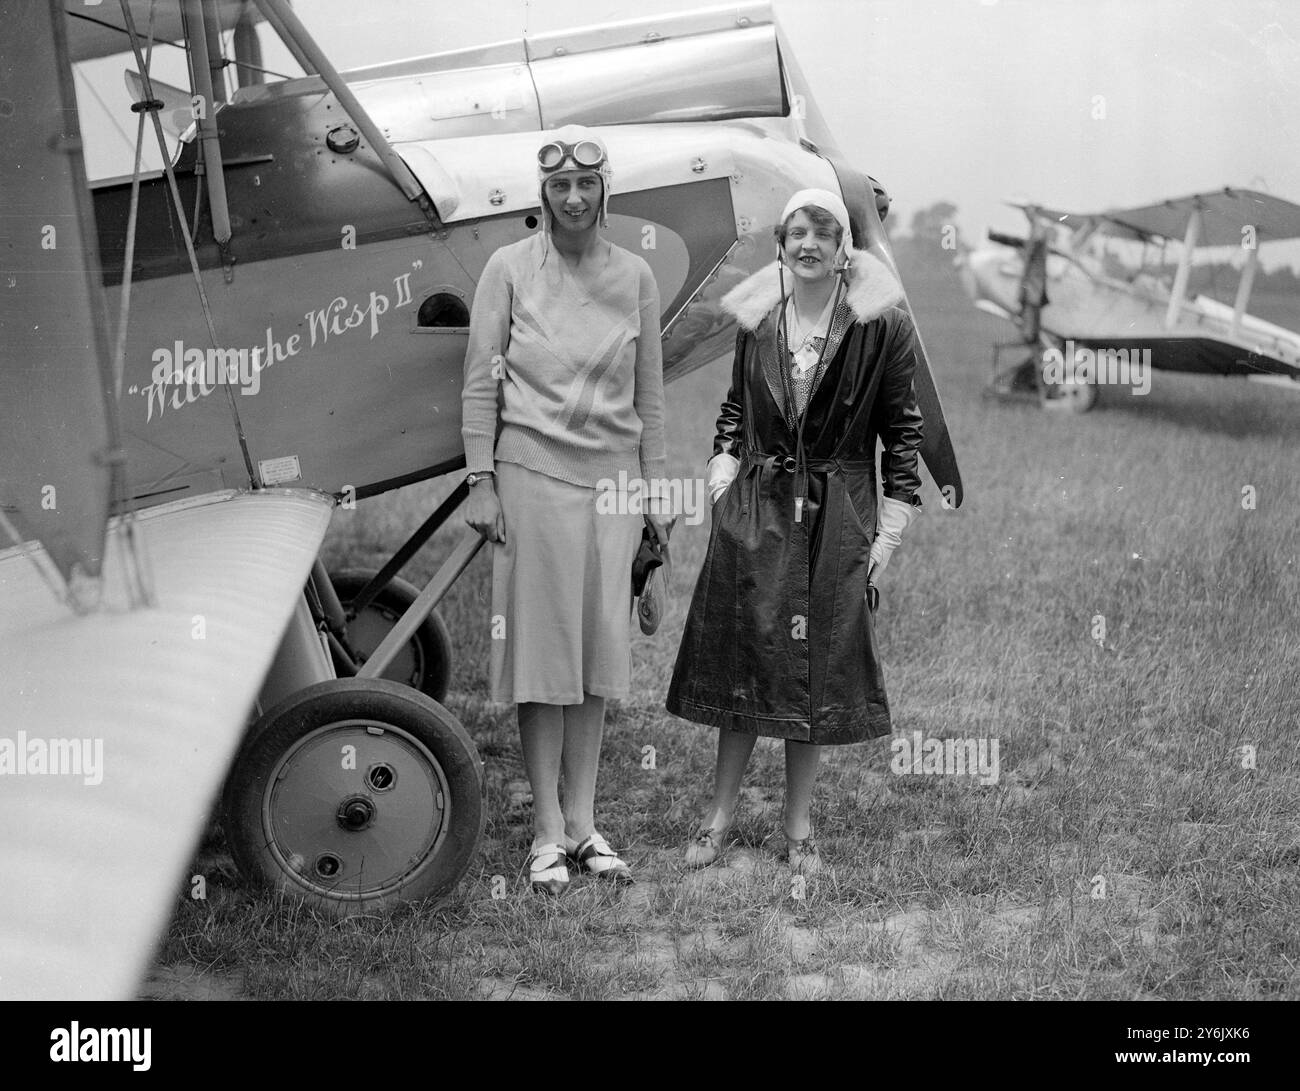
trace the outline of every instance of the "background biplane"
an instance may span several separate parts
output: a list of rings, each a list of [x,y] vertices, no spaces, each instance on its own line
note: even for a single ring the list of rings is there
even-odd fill
[[[1042,352],[1068,345],[1111,356],[1143,353],[1153,369],[1270,380],[1300,392],[1300,334],[1248,313],[1262,245],[1300,238],[1300,206],[1261,192],[1227,188],[1141,207],[1079,214],[1022,203],[1031,230],[1025,239],[989,232],[989,243],[958,258],[964,286],[978,308],[1016,324],[1021,341],[995,348],[993,388],[996,392],[1036,391],[1045,405],[1084,412],[1096,403],[1099,367],[1054,383],[1043,380]],[[1232,306],[1201,293],[1189,298],[1189,280],[1196,254],[1211,248],[1237,248],[1244,256]],[[1180,244],[1178,263],[1165,264],[1164,253],[1168,242]],[[1020,349],[1013,367],[999,368],[1002,350]]]
[[[884,191],[843,159],[766,4],[752,4],[551,34],[338,73],[285,0],[131,0],[92,6],[56,1],[7,6],[0,55],[0,123],[6,134],[1,386],[0,525],[16,544],[0,556],[0,779],[8,818],[0,842],[0,994],[9,997],[129,996],[163,925],[207,814],[224,783],[226,836],[243,871],[339,913],[447,892],[469,866],[483,829],[482,766],[472,741],[444,706],[452,642],[434,607],[482,543],[469,533],[423,590],[395,575],[464,499],[460,485],[378,572],[327,573],[316,557],[334,508],[461,467],[460,382],[475,282],[491,251],[538,229],[535,154],[540,132],[572,122],[601,126],[615,169],[610,236],[650,261],[662,296],[665,377],[671,380],[724,354],[735,332],[718,305],[725,291],[772,258],[770,229],[791,189],[813,185],[842,192],[860,238],[887,263]],[[182,137],[163,168],[88,185],[81,156],[72,63],[124,51],[138,140]],[[947,501],[958,505],[963,492],[932,377],[922,358],[916,383],[926,422],[925,460]],[[149,72],[154,44],[183,43],[189,56],[190,87],[156,86]],[[264,83],[259,41],[273,31],[303,69],[300,77]],[[102,768],[83,774],[81,740],[102,745]]]

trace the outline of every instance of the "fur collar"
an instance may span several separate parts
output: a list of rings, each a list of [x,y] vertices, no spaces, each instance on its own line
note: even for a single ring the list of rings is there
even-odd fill
[[[902,301],[904,293],[899,282],[883,262],[867,251],[854,249],[850,253],[851,264],[844,301],[859,322],[869,322]],[[781,301],[780,271],[774,261],[756,272],[726,294],[721,301],[722,308],[736,319],[743,328],[750,331],[756,330],[763,320]]]

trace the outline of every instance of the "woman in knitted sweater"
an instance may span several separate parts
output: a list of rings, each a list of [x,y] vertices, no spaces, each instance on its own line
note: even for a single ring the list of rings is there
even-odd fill
[[[637,514],[632,503],[597,505],[598,483],[663,478],[665,458],[659,296],[648,263],[600,236],[607,217],[611,173],[604,144],[593,132],[569,125],[538,151],[544,230],[494,252],[485,265],[473,303],[463,394],[463,436],[470,487],[466,520],[493,544],[491,689],[494,700],[516,703],[524,762],[533,793],[535,835],[528,865],[533,888],[558,895],[569,882],[568,859],[587,872],[622,882],[631,882],[630,871],[595,829],[594,800],[606,698],[627,696],[630,672],[630,571],[645,522],[664,543],[672,526],[668,514]],[[566,784],[562,803],[558,787],[561,769]]]

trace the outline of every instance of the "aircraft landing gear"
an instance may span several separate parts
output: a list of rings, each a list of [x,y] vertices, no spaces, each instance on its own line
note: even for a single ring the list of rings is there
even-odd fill
[[[994,345],[992,376],[986,390],[986,396],[1004,398],[1037,399],[1040,385],[1039,360],[1037,352],[1020,342]],[[1008,366],[1001,365],[1001,353],[1012,349],[1021,349],[1025,353]]]
[[[464,874],[479,848],[485,822],[483,766],[472,741],[453,715],[430,697],[392,680],[345,678],[321,682],[291,695],[262,716],[250,731],[225,787],[224,798],[225,830],[235,860],[243,874],[340,916],[447,894]]]
[[[374,579],[376,571],[360,569],[348,569],[330,574],[329,579],[345,611],[347,619],[344,630],[348,649],[354,653],[352,664],[358,666],[369,658],[397,621],[418,598],[419,590],[399,577],[394,577],[358,611],[350,604]],[[452,661],[451,639],[441,615],[434,609],[426,618],[384,671],[381,677],[402,683],[420,691],[440,702],[445,699],[449,685]],[[335,666],[341,676],[349,672],[336,653]]]
[[[1042,407],[1053,411],[1073,413],[1083,413],[1093,408],[1097,400],[1097,389],[1095,384],[1068,375],[1061,383],[1053,385],[1041,385],[1040,390]]]
[[[1087,379],[1067,373],[1057,382],[1044,382],[1041,349],[1021,342],[994,345],[993,358],[993,375],[985,395],[1000,399],[1035,401],[1043,408],[1059,412],[1082,413],[1094,408],[1098,395],[1096,385]],[[1001,366],[1001,356],[1004,351],[1021,349],[1026,354],[1008,366]],[[1054,341],[1043,335],[1043,346],[1061,348]]]
[[[992,373],[989,383],[984,390],[984,397],[1004,401],[1019,401],[1029,403],[1042,404],[1043,388],[1040,356],[1036,348],[1023,342],[995,344],[993,351]],[[1015,352],[1010,364],[1002,364],[1002,355],[1007,352]]]
[[[1042,333],[1041,338],[1045,348],[1055,349],[1061,360],[1061,373],[1054,382],[1045,382],[1043,372],[1037,376],[1041,407],[1055,411],[1078,414],[1086,412],[1095,406],[1098,394],[1096,385],[1087,374],[1080,375],[1075,373],[1075,361],[1066,357],[1065,346],[1057,337]]]
[[[468,485],[460,483],[378,572],[353,568],[328,576],[318,560],[312,574],[318,600],[316,612],[331,653],[335,672],[340,676],[381,677],[408,684],[440,702],[445,698],[451,678],[452,644],[445,624],[434,608],[482,545],[482,539],[468,535],[422,592],[396,575],[468,496]]]
[[[477,852],[485,824],[483,767],[472,739],[439,700],[447,691],[451,659],[450,637],[435,607],[482,546],[481,537],[467,533],[421,592],[395,574],[466,495],[463,483],[378,573],[349,570],[330,578],[318,558],[259,695],[260,718],[250,727],[223,792],[224,826],[234,860],[244,875],[338,915],[377,910],[405,901],[446,895],[460,881]]]

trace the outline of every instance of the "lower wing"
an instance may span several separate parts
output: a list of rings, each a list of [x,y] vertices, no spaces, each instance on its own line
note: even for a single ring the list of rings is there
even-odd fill
[[[153,606],[128,610],[118,577],[127,564],[122,523],[111,525],[105,564],[105,603],[96,613],[75,617],[54,597],[37,568],[42,547],[32,543],[0,554],[0,793],[5,813],[0,844],[0,998],[124,999],[132,997],[187,878],[183,873],[247,725],[250,711],[330,522],[333,498],[301,489],[216,493],[152,509],[136,517],[133,530],[153,589]]]

